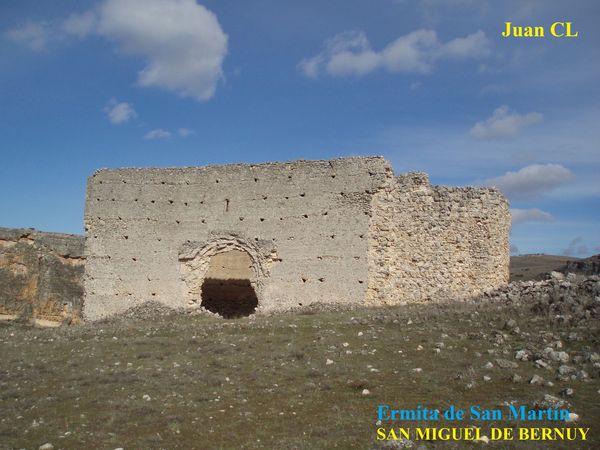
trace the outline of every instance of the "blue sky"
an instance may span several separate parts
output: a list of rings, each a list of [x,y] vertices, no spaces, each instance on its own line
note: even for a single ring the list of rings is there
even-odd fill
[[[422,0],[239,1],[148,0],[52,1],[19,0],[0,3],[0,154],[0,226],[81,233],[86,177],[101,167],[189,166],[222,163],[325,158],[354,155],[383,155],[393,163],[396,173],[416,170],[428,172],[433,184],[498,186],[509,198],[513,209],[512,244],[516,253],[545,253],[584,256],[600,252],[600,2],[594,1],[546,2],[542,1]],[[549,27],[555,21],[571,21],[579,38],[501,38],[506,23]]]

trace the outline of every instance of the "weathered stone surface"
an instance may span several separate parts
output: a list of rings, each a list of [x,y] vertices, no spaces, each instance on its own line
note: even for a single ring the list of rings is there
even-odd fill
[[[0,314],[12,316],[21,316],[61,322],[78,321],[81,316],[83,294],[84,252],[84,236],[42,232],[31,229],[14,229],[0,228]]]
[[[431,187],[424,173],[395,177],[389,163],[380,157],[256,164],[167,169],[134,169],[100,170],[88,179],[85,221],[87,231],[84,317],[93,320],[119,313],[151,299],[175,308],[196,308],[203,303],[203,286],[212,273],[220,273],[219,282],[237,278],[225,266],[245,275],[258,300],[257,311],[278,311],[314,303],[359,304],[387,304],[443,298],[448,296],[471,297],[508,283],[508,232],[510,220],[506,199],[493,189]]]
[[[373,214],[369,229],[369,287],[366,300],[370,304],[393,304],[403,302],[471,297],[506,285],[509,277],[509,248],[508,235],[510,224],[510,216],[506,199],[494,189],[484,188],[451,188],[430,185],[427,176],[422,173],[409,173],[395,178],[372,196]]]

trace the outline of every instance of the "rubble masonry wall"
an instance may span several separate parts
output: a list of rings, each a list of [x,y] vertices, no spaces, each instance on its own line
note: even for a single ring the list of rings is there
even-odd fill
[[[370,223],[369,242],[369,282],[366,303],[374,305],[393,304],[403,302],[471,297],[507,285],[509,277],[509,239],[510,215],[507,201],[498,191],[488,188],[450,188],[430,185],[427,176],[422,173],[410,173],[396,178],[394,183],[376,193],[373,197],[372,219]]]

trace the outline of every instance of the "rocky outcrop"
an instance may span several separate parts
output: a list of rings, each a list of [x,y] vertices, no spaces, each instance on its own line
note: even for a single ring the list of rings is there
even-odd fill
[[[42,232],[31,229],[14,229],[0,228],[0,315],[11,317],[19,317],[58,322],[80,322],[83,297],[84,249],[84,236]]]
[[[547,280],[537,281],[514,282],[503,288],[486,295],[488,300],[517,305],[529,305],[533,313],[549,317],[555,322],[573,325],[581,324],[587,321],[600,319],[600,276],[580,277],[574,274],[565,275],[559,272],[552,272]]]

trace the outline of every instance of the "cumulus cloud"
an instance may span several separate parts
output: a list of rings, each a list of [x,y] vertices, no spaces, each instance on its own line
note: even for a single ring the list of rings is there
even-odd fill
[[[227,53],[228,38],[222,29],[215,14],[193,0],[104,0],[94,10],[69,16],[50,34],[48,24],[31,22],[5,33],[10,39],[37,51],[44,49],[51,35],[56,39],[64,39],[70,36],[82,38],[92,34],[98,35],[115,42],[122,53],[143,58],[145,65],[138,73],[137,81],[140,86],[161,88],[175,93],[183,97],[190,97],[200,101],[207,100],[214,96],[219,80],[223,77],[222,64]]]
[[[533,198],[557,188],[575,179],[574,174],[568,169],[561,165],[555,164],[534,164],[525,167],[515,172],[510,171],[501,176],[485,180],[483,184],[496,187],[511,199],[521,199]]]
[[[138,116],[134,109],[132,104],[125,102],[118,102],[113,99],[108,103],[110,104],[104,109],[111,123],[116,124],[120,124],[125,123],[134,118]]]
[[[362,76],[377,70],[383,70],[393,73],[407,73],[426,74],[432,72],[437,62],[444,59],[454,60],[475,59],[485,57],[490,53],[488,40],[485,34],[481,31],[443,43],[438,40],[436,32],[432,30],[420,29],[395,39],[379,52],[372,49],[365,33],[361,31],[349,31],[341,33],[325,41],[322,51],[316,56],[303,59],[298,66],[305,76],[316,79],[322,71],[332,76]]]
[[[588,248],[581,236],[579,236],[570,241],[568,247],[563,250],[563,255],[570,256],[584,256],[589,253]]]
[[[89,11],[81,14],[73,14],[63,21],[61,25],[61,30],[67,34],[76,36],[82,38],[87,36],[93,32],[97,25],[97,17],[93,12]]]
[[[25,46],[34,51],[40,51],[45,49],[50,36],[49,27],[46,23],[28,22],[23,25],[6,31],[5,35],[12,41]]]
[[[511,243],[510,246],[510,253],[511,255],[515,255],[519,253],[519,250],[517,246]]]
[[[512,223],[514,224],[528,222],[550,222],[554,220],[554,217],[549,213],[544,211],[537,208],[533,208],[531,209],[511,209]]]
[[[183,97],[190,97],[200,100],[207,100],[213,96],[218,82],[222,76],[222,64],[227,51],[227,37],[214,14],[194,0],[106,0],[100,7],[98,33],[116,42],[125,53],[145,57],[146,65],[138,74],[138,83],[142,86],[158,87],[174,92]]]
[[[144,137],[144,139],[149,140],[162,140],[167,139],[171,136],[170,132],[163,129],[156,129],[147,133]]]
[[[494,111],[492,116],[484,121],[477,122],[470,131],[472,137],[483,140],[504,138],[515,136],[524,128],[531,125],[539,123],[543,120],[543,115],[536,112],[532,112],[525,114],[519,114],[509,109],[507,105],[502,105]]]
[[[186,137],[194,133],[194,131],[186,128],[179,128],[177,131],[178,135],[182,137]]]

